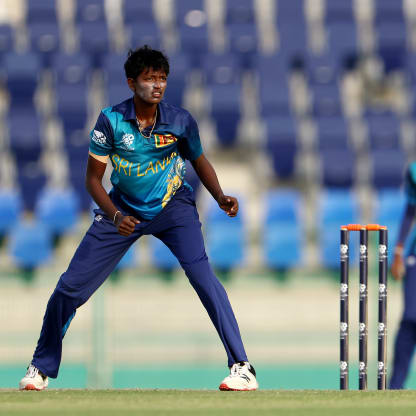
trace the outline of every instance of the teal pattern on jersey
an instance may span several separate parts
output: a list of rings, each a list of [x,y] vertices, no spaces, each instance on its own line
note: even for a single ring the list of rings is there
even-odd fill
[[[137,212],[138,216],[146,220],[154,218],[163,208],[182,185],[191,188],[184,180],[185,172],[185,159],[195,160],[202,154],[202,150],[197,123],[186,110],[166,103],[162,101],[158,106],[158,115],[154,129],[150,138],[144,137],[140,132],[137,125],[133,97],[115,106],[106,108],[101,111],[96,124],[90,135],[90,152],[97,155],[110,157],[113,168],[111,179],[113,191],[128,207]],[[151,128],[143,130],[144,135],[148,136]]]

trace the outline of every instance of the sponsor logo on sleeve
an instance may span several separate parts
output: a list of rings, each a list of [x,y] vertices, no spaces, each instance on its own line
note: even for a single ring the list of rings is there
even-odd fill
[[[105,144],[107,140],[106,141],[106,136],[101,132],[97,130],[94,130],[93,132],[92,139],[94,142],[100,145],[101,145]]]

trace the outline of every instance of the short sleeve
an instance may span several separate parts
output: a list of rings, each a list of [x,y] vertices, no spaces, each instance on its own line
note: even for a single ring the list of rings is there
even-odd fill
[[[408,203],[412,205],[416,205],[416,162],[411,163],[408,168],[406,173],[405,184],[405,192],[407,196],[408,200]]]
[[[201,143],[200,138],[198,126],[196,122],[192,116],[188,112],[187,117],[187,123],[184,136],[181,141],[179,145],[179,149],[181,156],[185,159],[192,161],[196,160],[203,152]]]
[[[90,133],[90,144],[89,148],[90,152],[97,155],[104,156],[109,155],[112,149],[113,143],[113,130],[109,120],[105,114],[101,112],[97,120],[96,124],[94,128]]]

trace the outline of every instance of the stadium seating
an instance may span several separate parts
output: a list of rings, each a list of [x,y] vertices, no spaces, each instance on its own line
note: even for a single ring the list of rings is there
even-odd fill
[[[26,1],[26,22],[30,25],[33,23],[57,23],[57,19],[56,0],[37,0],[35,1]]]
[[[4,55],[3,62],[4,67],[3,68],[7,80],[6,84],[11,100],[10,106],[20,106],[20,107],[33,105],[33,96],[38,85],[39,77],[42,68],[39,56],[33,52],[21,53],[10,52]]]
[[[349,191],[339,190],[328,190],[320,196],[318,207],[319,214],[317,227],[318,233],[318,240],[320,256],[320,263],[325,267],[336,270],[339,266],[339,250],[340,238],[339,234],[340,226],[352,223],[360,223],[360,214],[357,200],[354,194]],[[350,244],[350,257],[351,261],[356,261],[357,252],[357,239],[351,239]]]
[[[302,225],[302,220],[300,213],[302,206],[302,197],[299,191],[293,190],[280,190],[267,193],[265,202],[266,214],[262,232],[263,238],[262,244],[265,263],[269,268],[280,271],[284,271],[290,268],[302,266],[302,262],[304,241],[304,231]]]
[[[26,269],[31,269],[43,264],[50,260],[52,253],[52,245],[51,236],[47,228],[42,224],[38,222],[25,221],[21,221],[10,233],[9,251],[16,263],[18,265]]]
[[[385,189],[378,192],[377,194],[374,212],[374,216],[376,223],[387,226],[388,230],[388,237],[392,247],[396,243],[398,236],[401,218],[405,210],[406,200],[404,193],[401,189],[394,188],[390,189]],[[391,261],[395,250],[390,249],[389,252],[389,262]]]
[[[350,22],[354,21],[355,16],[354,11],[354,3],[350,0],[325,0],[325,22],[330,24],[331,22],[346,21]]]
[[[10,189],[0,188],[0,239],[2,239],[5,235],[8,232],[12,229],[17,222],[20,216],[22,208],[22,203],[20,194],[15,190]]]
[[[343,116],[330,116],[328,117],[319,117],[315,118],[317,130],[317,142],[319,150],[345,150],[350,149],[348,127],[347,122]]]
[[[228,217],[225,212],[220,209],[214,200],[209,205],[205,221],[205,230],[207,251],[210,261],[214,268],[226,273],[235,267],[244,265],[245,257],[245,248],[246,244],[244,226],[244,202],[239,198],[239,212],[237,216],[233,218]]]
[[[270,116],[265,119],[266,133],[266,147],[267,151],[271,157],[273,169],[277,176],[281,178],[289,178],[293,177],[295,170],[295,159],[298,148],[297,139],[296,121],[293,116]]]
[[[373,187],[377,189],[390,188],[397,188],[402,184],[403,180],[404,169],[406,165],[406,160],[405,155],[402,150],[386,149],[381,149],[379,150],[375,150],[370,154],[371,166],[371,183]]]
[[[1,24],[0,27],[0,58],[4,53],[11,52],[13,48],[14,40],[14,32],[11,25],[5,24]]]
[[[44,188],[40,193],[35,208],[35,215],[38,220],[44,227],[48,229],[53,236],[59,236],[74,229],[79,219],[79,213],[80,209],[78,196],[73,189],[64,189]]]
[[[174,256],[170,250],[162,241],[155,237],[151,237],[150,242],[150,247],[152,264],[157,268],[161,270],[166,272],[170,272],[179,267],[179,263],[175,256]]]

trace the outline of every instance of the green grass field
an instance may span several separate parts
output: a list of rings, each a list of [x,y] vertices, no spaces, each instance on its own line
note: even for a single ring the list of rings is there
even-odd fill
[[[236,415],[243,416],[247,415],[334,416],[375,416],[388,415],[408,416],[416,414],[416,391],[387,391],[383,392],[371,391],[366,392],[350,391],[346,392],[305,390],[293,391],[274,390],[251,392],[231,392],[183,390],[53,390],[42,392],[22,392],[8,389],[0,391],[0,415],[12,416],[17,415],[73,415],[77,416],[90,415],[104,416],[133,415]]]

